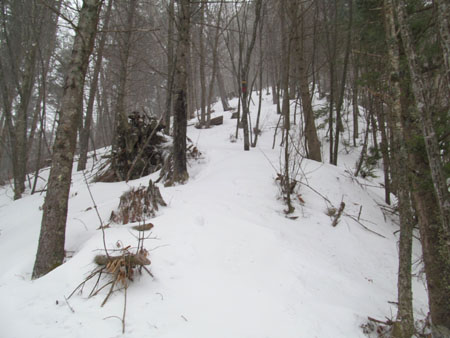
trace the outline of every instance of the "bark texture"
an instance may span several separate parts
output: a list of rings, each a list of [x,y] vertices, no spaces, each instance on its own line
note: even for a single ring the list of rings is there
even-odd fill
[[[437,8],[439,31],[441,46],[444,60],[445,70],[447,77],[447,85],[450,92],[450,6],[447,0],[435,0],[436,5],[437,3]]]
[[[410,28],[407,21],[406,6],[404,0],[398,0],[396,7],[401,35],[403,44],[407,57],[410,75],[412,79],[411,83],[412,89],[416,104],[416,115],[420,122],[423,136],[425,141],[425,146],[431,171],[431,175],[438,203],[440,209],[442,225],[447,233],[450,233],[450,203],[449,194],[441,162],[439,146],[436,133],[432,121],[431,110],[423,77],[420,70],[418,57],[413,45]]]
[[[426,151],[428,165],[423,168],[422,175],[430,171],[431,182],[423,180],[414,192],[414,196],[419,217],[421,236],[427,279],[433,337],[450,337],[450,207],[449,194],[443,171],[438,140],[434,129],[429,101],[424,79],[420,69],[418,56],[414,47],[411,35],[411,30],[407,21],[406,5],[403,0],[398,0],[396,8],[403,45],[407,59],[411,82],[411,87],[414,99],[411,119],[418,121],[424,140],[424,147]],[[424,162],[423,157],[419,164]],[[445,17],[449,13],[443,13]],[[445,57],[445,45],[443,49]],[[415,155],[424,156],[418,153]]]
[[[384,5],[386,37],[388,48],[391,97],[390,104],[391,108],[392,132],[394,141],[393,148],[398,150],[393,154],[394,160],[394,174],[396,175],[398,203],[399,207],[400,223],[399,261],[398,276],[398,309],[396,321],[393,328],[393,336],[397,338],[410,338],[414,332],[414,325],[412,301],[411,270],[413,218],[410,200],[409,189],[410,185],[408,168],[405,164],[408,158],[407,151],[404,139],[404,132],[402,122],[402,110],[400,98],[401,94],[399,79],[400,64],[397,39],[395,25],[392,0],[385,0]]]
[[[96,33],[100,9],[102,4],[102,0],[84,0],[79,19],[76,36],[74,41],[70,63],[65,81],[58,126],[53,150],[52,163],[45,202],[37,254],[32,276],[34,278],[39,278],[63,263],[64,255],[65,232],[67,215],[68,200],[70,188],[73,160],[76,144],[76,127],[82,113],[79,104],[82,99],[85,76]]]

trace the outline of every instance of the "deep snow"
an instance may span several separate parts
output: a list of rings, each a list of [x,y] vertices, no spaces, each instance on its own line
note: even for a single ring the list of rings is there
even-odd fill
[[[122,336],[120,320],[111,316],[122,316],[124,298],[122,292],[115,293],[103,307],[99,307],[108,290],[92,298],[87,296],[93,284],[88,284],[82,294],[75,294],[69,301],[72,311],[64,300],[94,267],[93,258],[103,246],[99,222],[82,175],[74,171],[67,226],[66,249],[73,257],[60,267],[38,280],[30,281],[38,241],[44,196],[36,193],[13,202],[11,187],[0,187],[0,337],[86,337],[225,338],[364,337],[360,325],[370,316],[382,319],[396,314],[395,306],[387,302],[396,300],[397,242],[395,221],[384,215],[379,205],[383,205],[383,189],[377,186],[380,179],[369,181],[359,178],[359,185],[346,172],[353,168],[359,153],[359,147],[347,154],[341,150],[339,167],[307,160],[302,161],[302,176],[297,178],[327,197],[337,208],[342,200],[346,203],[345,212],[356,217],[361,209],[361,223],[386,238],[367,231],[350,217],[344,216],[336,227],[332,227],[325,200],[305,185],[299,186],[298,193],[304,201],[303,206],[294,195],[296,220],[287,218],[283,212],[285,208],[275,181],[276,169],[280,167],[280,135],[272,151],[273,134],[278,117],[270,96],[264,94],[261,124],[262,133],[257,147],[248,152],[243,151],[242,139],[231,142],[235,129],[235,120],[230,119],[230,113],[224,113],[224,125],[205,130],[188,127],[189,136],[202,152],[200,159],[189,163],[190,181],[186,184],[169,188],[159,187],[167,204],[151,222],[155,225],[145,247],[150,251],[152,278],[145,273],[129,286],[127,297],[126,332]],[[156,178],[158,173],[127,183],[89,183],[104,222],[118,205],[120,195],[131,187],[147,184],[150,177]],[[128,225],[114,225],[105,232],[109,249],[119,240],[125,245],[136,245],[136,232]],[[427,312],[427,300],[422,279],[414,278],[415,315],[422,318]],[[420,246],[414,242],[414,261],[420,258]],[[222,114],[220,105],[215,104],[216,114]],[[256,118],[256,107],[252,106],[252,119]],[[49,170],[43,170],[40,175],[46,179]],[[85,173],[90,177],[94,174],[89,170]],[[324,103],[316,99],[316,106]],[[323,140],[325,153],[328,145]],[[39,184],[43,188],[45,183],[42,179]]]

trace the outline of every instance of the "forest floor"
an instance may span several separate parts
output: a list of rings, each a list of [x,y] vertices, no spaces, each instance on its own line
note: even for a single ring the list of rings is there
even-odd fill
[[[244,153],[242,135],[235,141],[236,120],[230,119],[231,112],[224,112],[224,125],[199,130],[188,126],[188,134],[201,153],[198,159],[189,161],[189,180],[187,184],[166,188],[160,185],[161,193],[168,206],[160,209],[156,217],[150,220],[155,225],[145,246],[150,253],[152,278],[145,272],[128,286],[124,335],[121,322],[124,306],[124,290],[115,292],[104,306],[99,306],[108,292],[107,288],[94,297],[87,297],[95,281],[87,284],[82,294],[75,293],[69,300],[65,299],[95,267],[94,256],[102,252],[103,244],[99,221],[82,174],[74,170],[69,206],[66,237],[67,262],[39,280],[30,280],[37,248],[44,195],[37,193],[13,202],[11,186],[0,187],[0,338],[42,337],[231,338],[365,337],[360,326],[370,317],[382,319],[396,316],[396,302],[398,220],[383,209],[385,207],[380,165],[374,171],[379,177],[368,180],[351,176],[362,147],[352,147],[345,132],[337,166],[297,158],[299,184],[293,197],[295,212],[287,217],[284,211],[286,207],[275,179],[282,165],[281,131],[272,150],[273,138],[278,119],[272,97],[264,93],[260,128],[262,132],[256,148]],[[117,208],[122,193],[159,177],[155,174],[126,183],[88,183],[102,219],[106,223],[112,211]],[[428,309],[418,241],[414,240],[414,304],[416,319],[425,317]],[[118,244],[135,246],[137,233],[131,225],[112,224],[105,232],[108,249]],[[327,215],[332,207],[338,208],[343,200],[346,207],[336,227],[332,226],[333,218]],[[91,178],[99,164],[92,159],[85,174]],[[325,160],[328,147],[324,129],[320,129]],[[40,189],[44,188],[48,173],[48,169],[41,171]],[[252,118],[254,127],[257,107],[252,103]],[[220,104],[215,104],[216,115],[222,115]],[[316,110],[325,102],[315,99]],[[108,150],[97,150],[97,157]],[[366,125],[361,116],[361,127]],[[259,102],[255,94],[252,101]]]

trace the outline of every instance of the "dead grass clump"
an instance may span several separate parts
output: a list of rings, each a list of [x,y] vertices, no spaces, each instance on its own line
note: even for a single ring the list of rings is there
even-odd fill
[[[118,210],[112,212],[110,218],[110,222],[126,224],[136,222],[142,222],[146,219],[154,217],[159,209],[159,206],[167,206],[161,195],[159,188],[150,179],[148,188],[141,186],[143,187],[134,188],[124,193],[120,198]]]

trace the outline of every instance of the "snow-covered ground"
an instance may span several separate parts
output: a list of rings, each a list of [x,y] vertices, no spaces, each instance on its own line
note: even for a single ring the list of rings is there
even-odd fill
[[[387,301],[396,301],[397,244],[398,226],[382,212],[384,190],[377,186],[380,180],[355,182],[349,174],[359,155],[359,147],[347,154],[343,149],[338,167],[303,159],[298,192],[304,204],[294,195],[295,219],[287,218],[284,212],[285,207],[275,180],[280,167],[280,136],[272,150],[273,135],[278,118],[270,97],[264,94],[261,124],[262,134],[256,147],[244,153],[241,138],[232,143],[236,120],[231,120],[228,112],[224,113],[224,125],[205,130],[188,127],[189,136],[202,152],[200,159],[189,163],[190,180],[187,184],[168,188],[160,187],[162,195],[168,205],[151,221],[155,226],[145,244],[150,253],[152,277],[145,273],[130,284],[127,294],[126,329],[122,336],[123,291],[115,292],[104,307],[100,307],[108,289],[91,298],[87,297],[94,282],[87,284],[83,293],[72,296],[67,304],[65,299],[94,268],[93,258],[103,247],[100,225],[82,175],[74,171],[67,226],[66,249],[72,256],[66,263],[40,279],[32,281],[31,274],[37,248],[44,195],[37,193],[13,202],[11,187],[0,187],[0,337],[74,337],[233,338],[364,337],[360,326],[369,316],[382,319],[396,314],[396,307]],[[126,183],[89,183],[104,222],[118,205],[120,195],[132,186],[146,185],[154,175]],[[110,249],[119,241],[126,245],[136,246],[136,232],[128,225],[114,225],[106,231],[106,243]],[[362,224],[380,235],[369,231],[348,216],[343,216],[337,227],[331,227],[332,220],[326,213],[329,206],[318,193],[326,197],[336,208],[344,200],[346,213],[360,219]],[[426,294],[422,280],[413,278],[416,317],[423,317],[428,312]],[[415,242],[414,261],[420,257],[420,246]],[[222,114],[220,105],[215,105],[216,114]],[[252,119],[256,118],[256,107],[252,106]],[[40,175],[46,179],[48,169]]]

